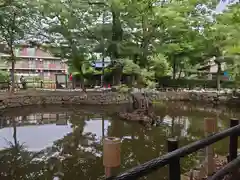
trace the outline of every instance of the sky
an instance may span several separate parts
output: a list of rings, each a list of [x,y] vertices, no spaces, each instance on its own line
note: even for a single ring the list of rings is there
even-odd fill
[[[217,5],[216,10],[217,12],[221,12],[225,9],[228,4],[239,2],[239,0],[221,0],[219,4]]]

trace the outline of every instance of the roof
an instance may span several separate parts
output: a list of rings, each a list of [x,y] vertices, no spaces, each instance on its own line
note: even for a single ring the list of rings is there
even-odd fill
[[[103,66],[102,60],[101,59],[97,59],[93,64],[94,67],[97,68],[102,68]],[[111,63],[111,59],[108,57],[107,56],[104,60],[104,67],[106,67],[110,65]]]
[[[102,68],[103,67],[103,63],[101,62],[96,62],[92,64],[94,65],[93,66],[96,68]],[[110,65],[110,63],[108,62],[104,62],[104,67],[106,67]]]

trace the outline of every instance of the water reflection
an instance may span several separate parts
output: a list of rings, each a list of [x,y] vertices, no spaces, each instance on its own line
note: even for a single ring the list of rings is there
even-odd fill
[[[184,116],[176,111],[174,111],[174,115],[159,108],[157,112],[163,122],[160,126],[148,129],[139,124],[121,121],[115,117],[104,116],[101,114],[85,114],[68,112],[54,113],[36,113],[23,116],[13,117],[15,116],[1,118],[0,141],[0,178],[15,180],[27,180],[34,179],[51,180],[58,177],[63,180],[76,179],[103,179],[104,169],[102,165],[102,146],[101,141],[103,136],[114,136],[122,138],[122,163],[118,171],[122,171],[156,157],[163,155],[166,151],[165,145],[167,137],[179,137],[181,145],[187,144],[204,136],[203,127],[203,119],[206,115],[203,113],[200,115],[189,114]],[[198,157],[194,154],[182,160],[182,170],[187,170],[195,164]],[[166,179],[167,173],[166,168],[150,175],[146,179]],[[220,116],[215,115],[219,121],[219,128],[224,128],[228,125],[226,121],[222,121]],[[219,148],[223,153],[227,149]],[[223,144],[217,144],[216,147],[218,147]]]

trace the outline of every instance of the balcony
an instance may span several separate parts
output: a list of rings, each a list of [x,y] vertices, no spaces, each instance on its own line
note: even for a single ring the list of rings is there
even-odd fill
[[[55,71],[53,70],[60,71],[65,71],[67,67],[66,68],[66,64],[65,66],[53,64],[45,65],[28,64],[17,64],[16,62],[15,67],[15,69],[18,70],[50,70]],[[2,63],[1,65],[0,63],[0,69],[11,69],[11,65],[10,64],[6,64]]]
[[[28,58],[26,59],[18,60],[15,65],[15,69],[18,70],[40,70],[44,71],[48,70],[53,71],[66,71],[67,67],[67,65],[59,60],[49,59],[36,59]],[[11,64],[10,62],[6,62],[2,61],[1,63],[0,61],[0,69],[4,70],[5,69],[11,69]]]

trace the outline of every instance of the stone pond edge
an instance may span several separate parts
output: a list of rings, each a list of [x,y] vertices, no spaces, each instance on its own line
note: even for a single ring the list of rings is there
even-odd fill
[[[108,92],[89,92],[85,93],[77,91],[62,91],[54,90],[56,91],[40,90],[30,90],[28,91],[20,91],[13,94],[5,93],[0,93],[0,110],[8,108],[19,107],[30,105],[60,104],[73,104],[96,105],[126,104],[131,102],[130,93]],[[198,102],[213,103],[219,104],[228,103],[232,101],[232,97],[228,94],[220,94],[216,92],[186,92],[182,91],[182,92],[169,91],[167,92],[148,92],[147,95],[151,101],[155,102],[162,101],[179,101]]]

